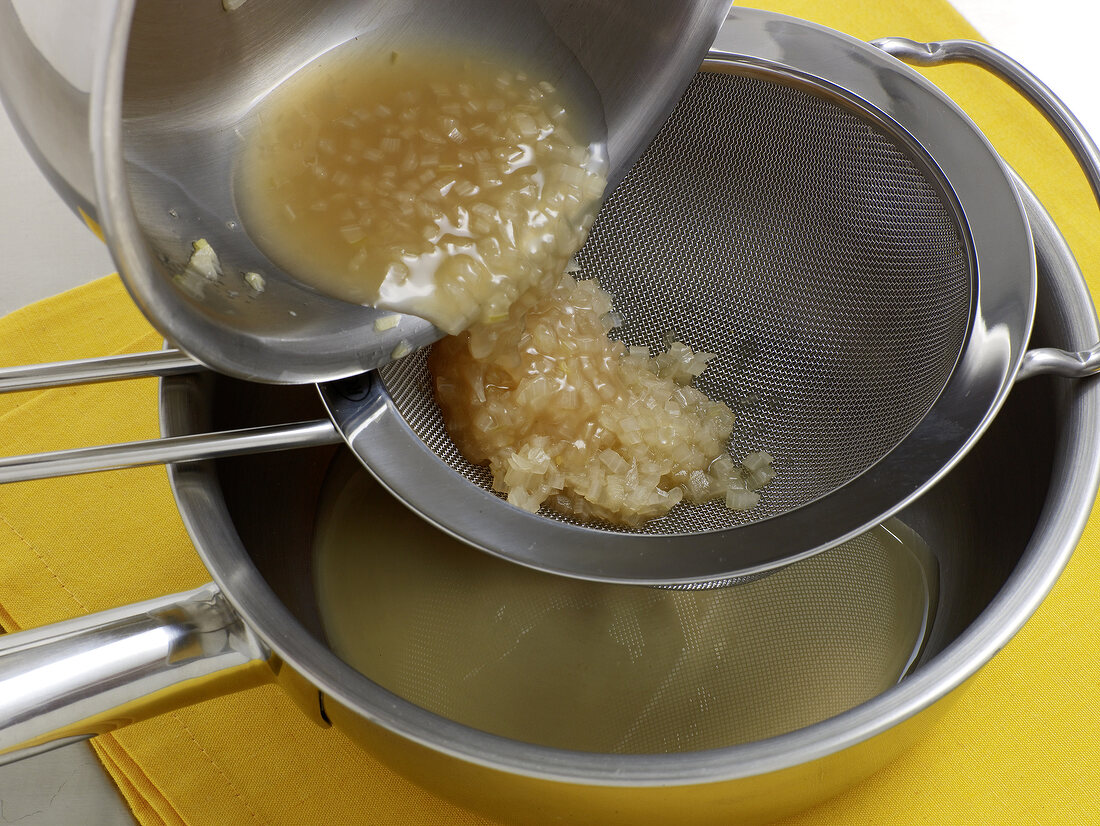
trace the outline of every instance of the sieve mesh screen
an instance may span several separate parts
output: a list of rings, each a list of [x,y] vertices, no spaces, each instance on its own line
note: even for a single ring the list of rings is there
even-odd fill
[[[679,508],[640,530],[649,533],[680,534],[724,529],[790,511],[849,482],[894,448],[928,412],[949,378],[967,334],[975,276],[956,212],[925,160],[861,111],[795,86],[747,75],[700,71],[653,144],[607,200],[578,259],[580,277],[595,277],[612,295],[623,321],[622,340],[662,350],[668,336],[717,355],[697,383],[710,396],[728,403],[738,417],[729,449],[735,460],[749,451],[766,450],[775,458],[776,479],[764,490],[761,504],[749,512],[733,512],[718,504]],[[385,367],[380,373],[400,413],[426,445],[471,482],[489,489],[489,471],[465,461],[445,433],[422,352]]]

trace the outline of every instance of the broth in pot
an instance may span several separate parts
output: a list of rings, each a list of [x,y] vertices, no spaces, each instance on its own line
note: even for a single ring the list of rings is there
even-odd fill
[[[875,696],[899,680],[916,661],[936,608],[937,572],[935,559],[916,534],[895,519],[845,544],[750,583],[710,590],[676,590],[586,582],[529,570],[462,545],[401,506],[357,464],[345,455],[334,464],[323,490],[314,546],[315,579],[322,621],[330,646],[351,665],[385,688],[436,713],[478,729],[530,743],[594,752],[647,753],[709,749],[769,737],[825,719]]]

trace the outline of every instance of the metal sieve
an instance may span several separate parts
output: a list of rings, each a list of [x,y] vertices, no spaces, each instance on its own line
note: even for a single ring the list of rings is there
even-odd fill
[[[775,459],[776,477],[753,510],[738,513],[716,504],[682,507],[634,532],[606,526],[573,524],[552,512],[533,517],[507,505],[491,491],[488,471],[465,461],[447,435],[433,397],[424,352],[322,390],[332,415],[368,468],[404,501],[444,531],[525,564],[586,578],[653,583],[727,583],[840,543],[884,518],[925,488],[963,452],[1003,400],[1030,328],[1035,274],[1029,230],[1002,164],[970,122],[929,84],[870,46],[835,36],[823,61],[837,63],[836,46],[859,66],[860,85],[832,83],[804,69],[823,50],[787,42],[803,69],[734,52],[712,52],[661,133],[605,204],[578,259],[581,277],[595,277],[614,296],[624,342],[661,349],[666,335],[717,355],[697,384],[737,413],[731,454],[766,449]],[[755,17],[738,11],[731,44],[768,42]],[[899,105],[907,108],[910,124],[894,118]]]
[[[505,505],[490,489],[488,472],[463,460],[443,429],[422,354],[321,390],[330,413],[366,466],[397,496],[438,527],[479,547],[533,567],[588,579],[698,587],[736,582],[846,541],[895,512],[933,484],[971,447],[1000,407],[1024,358],[1034,310],[1035,266],[1030,230],[1008,170],[970,120],[934,86],[875,47],[791,18],[735,9],[709,57],[654,143],[607,200],[578,259],[582,276],[597,277],[615,300],[625,342],[659,348],[667,335],[717,355],[698,384],[739,416],[730,447],[734,456],[763,449],[775,457],[776,476],[756,509],[738,513],[717,505],[682,507],[637,531],[573,523],[550,512],[535,516]],[[920,44],[894,40],[882,47],[927,62],[979,59],[1036,95],[1050,92],[980,43]],[[1027,373],[1082,366],[1082,358],[1058,353],[1043,367],[1038,352],[1029,354]],[[1078,155],[1098,181],[1095,147],[1078,127]],[[1044,110],[1071,137],[1077,124],[1050,96]]]
[[[697,75],[657,139],[608,200],[578,257],[578,278],[596,277],[612,294],[625,321],[620,334],[625,343],[663,351],[666,335],[717,356],[696,384],[737,411],[738,420],[730,448],[734,456],[765,449],[776,458],[777,477],[764,492],[761,507],[735,512],[718,503],[680,508],[640,529],[643,533],[678,534],[723,530],[791,511],[846,484],[895,447],[925,417],[951,375],[968,330],[974,272],[956,213],[927,165],[881,127],[817,94],[764,78],[710,70]],[[467,463],[450,440],[434,398],[424,351],[379,370],[387,392],[417,438],[462,476],[488,490],[492,484],[487,468]]]
[[[202,457],[344,439],[382,484],[437,527],[477,547],[527,566],[584,579],[697,587],[739,581],[842,543],[893,514],[936,482],[977,440],[1002,404],[1020,368],[1033,317],[1036,276],[1030,230],[1008,170],[970,120],[937,88],[878,48],[801,20],[736,8],[694,81],[657,139],[609,197],[578,260],[582,276],[597,277],[615,298],[625,342],[659,348],[667,335],[718,355],[698,382],[708,394],[729,404],[739,417],[731,444],[733,456],[764,449],[775,457],[776,477],[757,508],[740,514],[718,506],[682,507],[637,533],[525,513],[490,491],[487,471],[464,461],[443,430],[421,351],[383,370],[319,386],[332,421],[216,438]],[[920,44],[889,40],[883,47],[926,62],[979,58],[1037,95],[1050,93],[980,43]],[[1100,181],[1095,147],[1052,96],[1042,106],[1068,135],[1094,179]],[[1096,359],[1036,350],[1028,356],[1026,374],[1056,369],[1085,374]],[[179,450],[160,448],[143,461],[175,461],[194,452],[194,437]],[[10,473],[0,464],[0,481],[30,477],[18,468]],[[52,466],[34,457],[9,464]],[[72,472],[65,457],[52,472]]]

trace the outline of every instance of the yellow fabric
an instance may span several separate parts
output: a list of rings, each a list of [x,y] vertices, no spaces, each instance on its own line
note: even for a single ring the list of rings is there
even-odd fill
[[[1096,613],[1100,600],[1100,526],[1094,517],[1070,567],[1032,621],[978,678],[927,739],[868,781],[818,808],[782,822],[787,826],[825,824],[911,824],[1100,823],[1096,800],[1100,783],[1100,646]],[[94,747],[142,824],[427,824],[487,824],[486,820],[430,796],[359,751],[338,732],[315,726],[275,687],[266,686],[177,711],[96,739]],[[161,467],[0,487],[0,625],[12,631],[191,587],[208,579],[180,523]],[[1009,89],[972,67],[946,67],[925,72],[977,119],[1003,156],[1023,175],[1053,214],[1100,296],[1100,223],[1086,183],[1053,131]],[[159,342],[112,276],[0,319],[0,364],[12,365],[156,348]],[[0,396],[0,447],[4,455],[156,435],[154,385],[148,381]],[[767,7],[833,26],[865,40],[892,33],[927,40],[976,34],[941,0],[825,3],[820,0],[778,0]]]

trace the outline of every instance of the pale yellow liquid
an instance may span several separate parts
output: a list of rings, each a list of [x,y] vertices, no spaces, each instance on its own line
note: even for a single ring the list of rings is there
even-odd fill
[[[712,748],[760,739],[811,724],[859,704],[893,685],[912,663],[927,630],[935,600],[935,564],[919,539],[896,520],[864,537],[751,583],[720,590],[687,592],[580,582],[535,572],[470,549],[434,529],[399,505],[348,457],[334,466],[323,492],[314,550],[318,600],[329,644],[348,663],[387,689],[436,713],[480,729],[523,741],[564,748],[617,753],[652,753]]]
[[[240,163],[239,206],[250,235],[289,274],[325,293],[350,301],[420,315],[450,334],[476,323],[500,320],[518,295],[544,278],[558,275],[584,240],[605,186],[602,143],[563,92],[533,72],[485,56],[442,47],[380,51],[351,42],[320,58],[281,85],[257,109]]]

